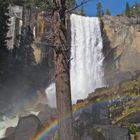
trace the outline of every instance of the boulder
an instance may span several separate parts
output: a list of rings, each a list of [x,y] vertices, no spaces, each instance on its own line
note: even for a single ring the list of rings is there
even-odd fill
[[[6,129],[5,136],[7,137],[11,135],[15,132],[15,127],[10,127]]]
[[[0,140],[16,140],[14,138],[14,134],[12,134],[7,137],[1,138]]]
[[[21,118],[20,119],[16,128],[15,133],[15,140],[31,140],[38,131],[41,130],[42,125],[41,124],[40,120],[34,115],[28,115],[30,116],[26,116]]]

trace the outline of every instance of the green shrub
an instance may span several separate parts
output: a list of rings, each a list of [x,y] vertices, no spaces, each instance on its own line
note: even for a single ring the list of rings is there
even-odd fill
[[[131,123],[129,127],[129,133],[132,134],[136,134],[137,129],[136,124],[132,123]]]

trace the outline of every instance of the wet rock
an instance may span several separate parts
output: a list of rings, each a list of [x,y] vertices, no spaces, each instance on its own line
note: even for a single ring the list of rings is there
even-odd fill
[[[14,134],[10,135],[7,137],[0,139],[1,140],[16,140],[14,138]]]
[[[45,125],[51,122],[50,118],[51,116],[51,115],[44,111],[41,111],[38,115],[38,117],[43,125]]]
[[[106,102],[98,102],[100,103],[96,103],[91,106],[92,112],[93,123],[96,124],[110,124],[110,121],[108,117],[109,112],[108,109],[108,104],[110,103]]]
[[[30,116],[22,117],[19,121],[15,131],[15,140],[31,140],[36,133],[40,130],[42,126],[40,120],[34,115],[28,115]]]
[[[7,137],[11,135],[15,132],[15,127],[10,127],[6,129],[5,136]]]
[[[83,103],[85,101],[82,99],[78,99],[80,100],[77,100],[76,104]]]
[[[80,111],[78,115],[77,113],[74,117],[74,127],[78,134],[82,135],[84,132],[86,127],[87,128],[91,128],[93,123],[92,122],[92,117],[90,113],[85,111],[81,112]]]
[[[52,119],[52,118],[56,116],[56,109],[51,108],[46,104],[47,105],[39,104],[37,106],[38,111],[39,109],[40,111],[38,115],[38,117],[41,122],[41,123],[45,125],[45,124],[50,122]]]

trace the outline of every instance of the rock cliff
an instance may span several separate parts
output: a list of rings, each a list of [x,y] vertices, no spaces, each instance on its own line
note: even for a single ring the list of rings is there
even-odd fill
[[[122,16],[118,16],[114,17],[110,16],[103,16],[105,17],[101,18],[102,31],[103,39],[105,60],[104,59],[105,72],[105,76],[109,82],[109,79],[112,79],[111,82],[117,83],[121,81],[131,79],[140,69],[140,41],[139,43],[140,35],[140,25],[136,18],[130,18]],[[113,80],[114,78],[114,82]]]

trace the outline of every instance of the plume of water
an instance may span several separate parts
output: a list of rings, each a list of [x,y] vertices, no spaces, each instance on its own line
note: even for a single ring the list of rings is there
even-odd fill
[[[48,102],[47,102],[50,106],[54,108],[55,106],[56,108],[56,93],[55,95],[56,91],[55,93],[56,88],[55,87],[55,83],[53,83],[48,86],[50,87],[47,87],[46,92],[45,90],[47,98]]]
[[[89,93],[93,92],[95,89],[103,86],[103,74],[104,76],[103,67],[103,61],[104,57],[102,51],[103,47],[101,33],[100,26],[100,22],[98,18],[96,17],[85,17],[77,15],[72,14],[71,17],[71,66],[70,71],[71,79],[71,83],[72,99],[75,103],[77,99],[81,99],[85,98],[88,94]]]
[[[19,118],[18,117],[12,118],[12,119],[5,116],[3,117],[3,121],[0,122],[0,138],[1,138],[5,137],[5,133],[7,128],[10,127],[15,127],[17,125]]]

